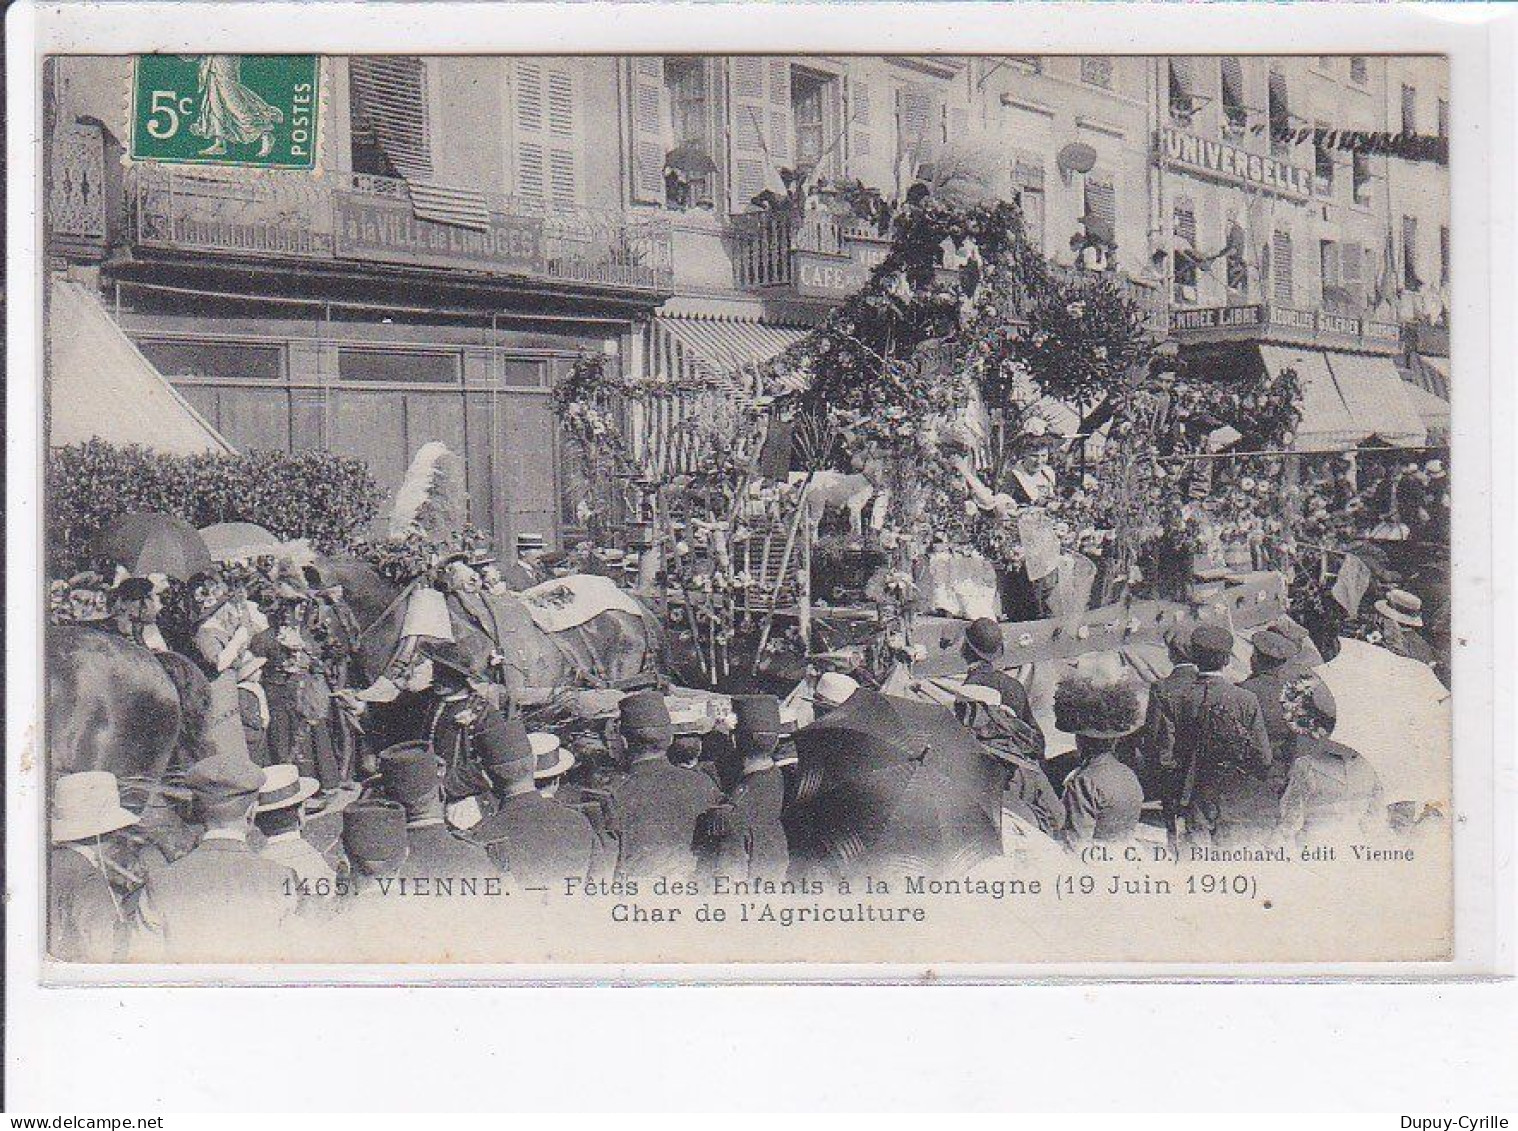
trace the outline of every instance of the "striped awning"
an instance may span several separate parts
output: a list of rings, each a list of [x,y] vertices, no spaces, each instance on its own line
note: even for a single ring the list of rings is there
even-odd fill
[[[408,181],[407,185],[414,213],[416,218],[484,231],[489,227],[489,212],[484,195],[474,190],[417,181]]]
[[[702,318],[673,315],[654,318],[649,343],[649,373],[657,379],[687,379],[699,383],[714,383],[751,396],[756,390],[759,369],[809,332],[807,328],[776,325],[734,318]]]

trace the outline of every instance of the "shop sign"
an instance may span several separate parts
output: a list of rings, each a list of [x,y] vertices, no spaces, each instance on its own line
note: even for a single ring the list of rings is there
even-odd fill
[[[799,295],[811,297],[844,297],[859,291],[868,279],[872,269],[854,258],[828,255],[813,252],[799,251],[795,253],[795,270],[796,290]]]
[[[1269,323],[1274,326],[1290,329],[1312,332],[1316,329],[1316,319],[1313,312],[1297,310],[1292,308],[1272,306],[1268,308]]]
[[[1324,312],[1318,315],[1318,326],[1321,331],[1352,336],[1357,336],[1360,332],[1360,319]]]
[[[1311,196],[1313,180],[1312,170],[1215,140],[1171,128],[1161,128],[1157,140],[1158,156],[1164,164],[1208,177],[1265,191],[1284,197],[1305,200]]]
[[[1193,309],[1173,311],[1171,317],[1171,325],[1173,330],[1203,330],[1259,326],[1263,320],[1263,309],[1258,305],[1233,306]]]
[[[334,237],[336,257],[415,266],[473,270],[494,274],[542,275],[546,271],[541,220],[492,212],[485,231],[419,219],[408,203],[348,193],[335,193],[334,198]]]

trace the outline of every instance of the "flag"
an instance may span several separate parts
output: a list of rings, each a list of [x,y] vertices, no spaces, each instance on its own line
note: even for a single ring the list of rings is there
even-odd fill
[[[1344,610],[1350,618],[1357,617],[1360,604],[1371,582],[1371,571],[1364,561],[1354,554],[1346,554],[1340,566],[1337,577],[1331,589],[1331,596]]]

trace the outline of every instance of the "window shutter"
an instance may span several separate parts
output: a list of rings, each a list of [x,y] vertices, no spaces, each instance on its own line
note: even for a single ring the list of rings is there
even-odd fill
[[[1036,155],[1022,154],[1015,159],[1012,172],[1012,186],[1014,195],[1021,209],[1027,239],[1034,249],[1042,253],[1044,245],[1045,211],[1044,185],[1044,165]]]
[[[562,66],[539,60],[518,59],[515,63],[515,97],[514,116],[517,194],[532,201],[571,207],[578,203],[580,180],[576,122],[577,110],[573,75]]]
[[[736,56],[728,60],[729,211],[736,213],[745,211],[754,197],[767,188],[781,189],[777,166],[771,161],[766,132],[769,122],[769,101],[766,94],[767,60],[751,56]]]
[[[771,59],[767,61],[768,83],[768,123],[769,129],[768,146],[773,165],[789,168],[793,160],[792,145],[791,69],[789,61],[782,59]]]
[[[1170,57],[1169,64],[1170,92],[1172,101],[1177,102],[1189,107],[1194,91],[1194,72],[1195,60],[1190,57]]]
[[[663,204],[666,198],[663,171],[666,152],[664,124],[665,118],[664,59],[658,55],[625,59],[626,87],[628,91],[632,165],[631,174],[631,199],[636,203]]]
[[[1287,85],[1285,75],[1276,69],[1269,72],[1268,95],[1268,113],[1270,129],[1274,140],[1282,140],[1280,135],[1290,132],[1292,125]]]
[[[1174,222],[1175,234],[1195,249],[1197,236],[1197,229],[1194,205],[1190,198],[1182,198],[1177,200],[1174,206]]]
[[[1340,248],[1336,242],[1323,239],[1320,243],[1320,265],[1321,283],[1324,289],[1341,287],[1341,261]]]
[[[366,134],[386,156],[397,173],[408,180],[430,180],[432,173],[427,107],[428,103],[424,60],[417,56],[356,56],[349,59],[350,101],[355,130]]]
[[[1360,245],[1352,243],[1343,244],[1340,250],[1340,271],[1343,287],[1355,309],[1361,309],[1364,305],[1363,261],[1364,253]]]
[[[1289,233],[1276,231],[1273,237],[1272,250],[1273,280],[1273,300],[1279,304],[1289,306],[1293,303],[1292,254],[1292,242]]]
[[[1085,183],[1085,209],[1087,213],[1107,224],[1113,232],[1117,231],[1115,189],[1111,177],[1088,174]]]
[[[904,86],[897,91],[897,152],[899,157],[910,155],[913,161],[908,176],[916,177],[917,165],[925,160],[935,142],[941,138],[941,109],[932,91],[918,86]]]
[[[873,117],[876,111],[872,86],[864,79],[850,79],[848,83],[848,140],[850,160],[870,157],[874,151],[873,130]],[[857,176],[858,170],[850,170]]]

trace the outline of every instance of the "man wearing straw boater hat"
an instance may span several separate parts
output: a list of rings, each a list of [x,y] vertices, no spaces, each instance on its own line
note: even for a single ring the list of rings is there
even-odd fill
[[[123,918],[120,901],[109,879],[110,864],[105,855],[104,837],[137,824],[140,818],[121,806],[115,774],[99,770],[62,775],[54,786],[49,830],[53,848],[48,861],[48,952],[58,959],[76,962],[104,962],[120,959],[124,941]]]
[[[673,726],[665,698],[656,691],[640,691],[621,699],[619,728],[628,764],[628,775],[612,790],[610,824],[621,840],[616,873],[618,878],[656,877],[690,878],[696,865],[693,847],[699,818],[721,799],[713,780],[699,771],[672,764],[666,755],[673,740]]]
[[[563,751],[555,735],[529,734],[520,718],[505,719],[505,741],[495,748],[484,768],[493,785],[496,801],[495,812],[468,832],[469,838],[484,847],[501,872],[510,872],[526,888],[553,886],[574,875],[584,880],[591,875],[598,841],[590,821],[579,811],[551,800],[540,792],[538,784],[540,769],[551,778],[567,770],[574,758],[561,759]]]
[[[196,818],[206,826],[199,843],[189,854],[150,873],[138,896],[134,917],[145,945],[171,955],[201,960],[245,958],[250,946],[257,949],[273,944],[290,915],[300,908],[296,874],[287,866],[261,857],[248,844],[253,815],[264,780],[263,772],[243,755],[218,754],[192,765],[184,780],[192,794]]]
[[[1385,597],[1375,603],[1374,608],[1377,615],[1377,626],[1382,636],[1381,645],[1398,655],[1432,666],[1436,658],[1432,648],[1417,630],[1424,626],[1421,598],[1404,590],[1394,588],[1388,591]]]
[[[301,776],[295,764],[277,763],[264,769],[264,779],[255,810],[254,823],[265,839],[258,853],[264,858],[286,866],[310,886],[324,880],[329,886],[336,877],[334,869],[317,849],[305,837],[305,804],[320,790],[319,782],[313,778]]]

